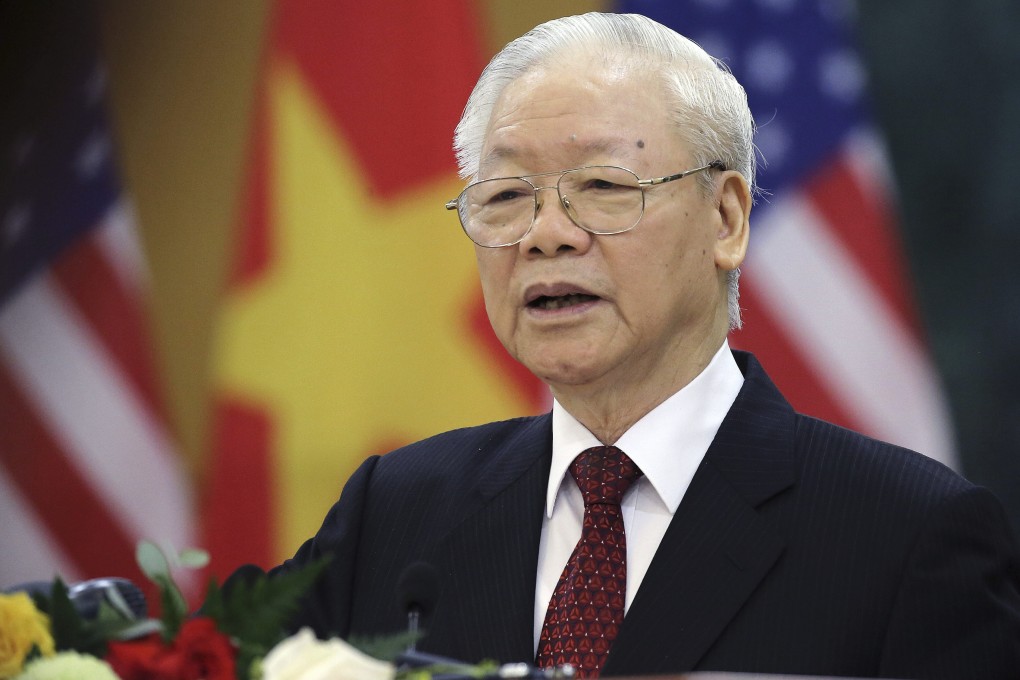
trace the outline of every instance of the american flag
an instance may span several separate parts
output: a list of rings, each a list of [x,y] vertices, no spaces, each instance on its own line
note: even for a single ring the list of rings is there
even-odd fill
[[[896,232],[893,181],[880,136],[872,120],[867,93],[868,77],[854,39],[855,2],[848,0],[629,0],[618,3],[617,10],[644,14],[688,36],[727,65],[746,89],[758,128],[757,143],[764,160],[757,179],[764,192],[753,211],[750,250],[741,281],[745,328],[731,336],[731,344],[753,350],[796,408],[919,451],[948,464],[956,465],[950,415],[916,315],[906,262]]]
[[[130,207],[123,196],[115,166],[114,147],[104,106],[106,78],[97,58],[94,25],[75,10],[57,13],[25,13],[6,23],[0,113],[0,519],[0,588],[24,581],[48,580],[58,573],[67,581],[104,576],[140,577],[134,563],[135,543],[141,538],[165,541],[180,549],[193,543],[188,484],[164,419],[153,371],[146,315],[146,268]]]

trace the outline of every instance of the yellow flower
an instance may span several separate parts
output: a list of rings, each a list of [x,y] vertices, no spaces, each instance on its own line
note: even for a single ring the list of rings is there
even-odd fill
[[[13,677],[21,671],[27,654],[36,646],[44,656],[54,655],[54,642],[49,631],[49,620],[46,615],[38,611],[30,597],[24,592],[10,594],[0,594],[0,679]]]

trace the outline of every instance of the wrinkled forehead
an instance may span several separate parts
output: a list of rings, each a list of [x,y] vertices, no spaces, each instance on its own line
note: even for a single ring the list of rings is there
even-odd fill
[[[502,87],[489,109],[488,129],[492,127],[494,117],[502,113],[509,102],[520,103],[519,92],[528,91],[532,100],[543,100],[555,104],[556,94],[571,91],[575,97],[579,91],[586,95],[579,105],[598,106],[604,104],[619,91],[633,85],[665,95],[666,79],[662,76],[665,66],[660,60],[653,60],[641,53],[625,51],[618,47],[613,48],[586,45],[565,47],[545,55],[528,66]],[[588,90],[578,90],[585,86]]]
[[[655,71],[631,60],[593,58],[585,54],[569,54],[531,68],[504,88],[491,109],[479,160],[479,176],[484,176],[497,167],[518,166],[521,158],[533,161],[536,156],[566,154],[564,161],[622,160],[630,158],[647,144],[675,142],[665,85]]]

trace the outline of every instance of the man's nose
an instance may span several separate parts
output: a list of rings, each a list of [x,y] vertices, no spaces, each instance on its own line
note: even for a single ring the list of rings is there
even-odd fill
[[[591,234],[578,226],[573,220],[572,207],[568,197],[561,197],[556,186],[536,187],[536,213],[533,225],[520,244],[523,253],[540,254],[550,257],[562,252],[569,251],[585,252],[590,246],[593,238]],[[546,192],[544,197],[541,192]]]

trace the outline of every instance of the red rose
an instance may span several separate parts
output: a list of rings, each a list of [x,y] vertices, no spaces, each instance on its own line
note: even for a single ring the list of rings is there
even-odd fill
[[[145,638],[126,642],[110,642],[105,659],[122,680],[140,680],[147,677],[156,680],[169,680],[177,678],[176,657],[167,653],[169,648],[164,645],[158,635],[152,635]]]
[[[194,618],[185,622],[174,641],[168,646],[156,635],[129,642],[111,642],[105,659],[122,680],[233,680],[235,676],[235,664],[236,650],[227,636],[217,630],[213,621],[207,618]]]

